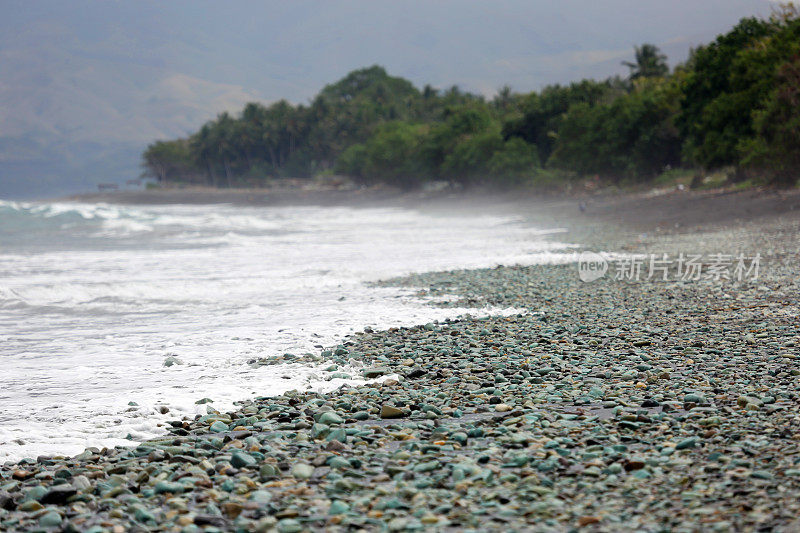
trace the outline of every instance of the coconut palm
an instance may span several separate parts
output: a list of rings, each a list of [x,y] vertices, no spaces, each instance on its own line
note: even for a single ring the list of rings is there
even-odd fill
[[[632,80],[649,77],[662,77],[668,74],[669,70],[667,63],[667,57],[661,53],[659,48],[655,45],[646,43],[640,46],[635,46],[635,62],[623,61],[622,64],[628,67],[631,72],[629,78]]]

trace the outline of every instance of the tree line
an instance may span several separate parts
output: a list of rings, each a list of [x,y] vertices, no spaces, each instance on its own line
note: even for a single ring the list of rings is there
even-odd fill
[[[348,176],[365,185],[385,183],[409,189],[431,180],[446,180],[454,184],[551,185],[590,175],[611,183],[652,180],[670,168],[696,169],[698,173],[727,168],[731,180],[750,179],[784,185],[795,183],[800,165],[800,16],[796,9],[786,5],[768,19],[746,18],[710,43],[692,50],[687,60],[670,71],[666,57],[651,43],[636,47],[629,76],[554,85],[523,95],[503,87],[491,100],[453,86],[442,91],[427,85],[420,90],[407,80],[389,75],[379,65],[357,70],[325,88],[307,105],[294,105],[284,100],[268,105],[249,103],[236,117],[224,112],[186,138],[151,143],[142,156],[145,175],[164,183],[190,183],[221,187],[258,186],[279,177],[306,177],[334,173]]]

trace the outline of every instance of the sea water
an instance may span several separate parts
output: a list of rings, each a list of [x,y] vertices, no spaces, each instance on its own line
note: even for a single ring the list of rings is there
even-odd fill
[[[465,314],[509,313],[517,310],[436,308],[415,297],[411,289],[371,287],[368,282],[409,273],[504,264],[534,264],[566,260],[572,256],[569,245],[557,241],[552,228],[533,228],[521,217],[474,213],[439,215],[397,208],[295,207],[244,207],[225,205],[120,206],[100,204],[0,202],[0,460],[79,453],[89,446],[129,445],[164,432],[164,422],[205,412],[207,406],[194,403],[206,397],[221,411],[237,400],[282,393],[291,389],[329,390],[361,380],[331,379],[324,365],[284,364],[255,367],[247,361],[290,354],[319,353],[354,331],[420,324]],[[358,377],[358,368],[341,368],[342,372]],[[180,363],[163,364],[171,357]]]

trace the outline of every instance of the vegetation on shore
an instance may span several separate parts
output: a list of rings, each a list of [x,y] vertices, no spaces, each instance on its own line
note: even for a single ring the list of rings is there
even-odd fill
[[[345,175],[364,185],[383,183],[411,189],[433,179],[466,186],[478,183],[505,186],[526,184],[542,187],[560,187],[586,177],[613,184],[650,182],[672,169],[682,168],[700,177],[723,169],[731,182],[751,181],[791,186],[796,180],[800,153],[800,12],[789,4],[768,19],[747,18],[709,44],[693,50],[688,60],[671,71],[659,49],[649,43],[636,48],[629,76],[549,86],[538,92],[518,95],[505,86],[492,100],[452,87],[442,91],[427,85],[421,90],[403,78],[390,76],[379,65],[355,71],[325,88],[307,105],[293,105],[283,99],[268,106],[250,102],[237,117],[224,112],[187,138],[152,143],[143,154],[144,174],[163,183],[191,183],[221,187],[258,186],[280,177],[307,177],[333,173]]]

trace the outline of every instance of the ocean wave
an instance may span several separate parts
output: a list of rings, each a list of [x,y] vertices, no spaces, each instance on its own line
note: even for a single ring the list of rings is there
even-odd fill
[[[285,223],[271,211],[256,213],[243,213],[238,209],[231,208],[206,212],[196,209],[181,211],[180,206],[174,206],[166,213],[164,209],[117,206],[102,203],[94,204],[66,203],[61,202],[49,203],[19,202],[0,200],[0,224],[5,217],[27,218],[43,223],[51,222],[59,228],[75,229],[83,223],[93,227],[100,225],[100,229],[90,234],[95,237],[108,237],[123,236],[143,232],[151,232],[158,228],[168,230],[173,227],[178,230],[239,232],[269,232],[283,230]],[[17,226],[21,221],[15,220]]]

